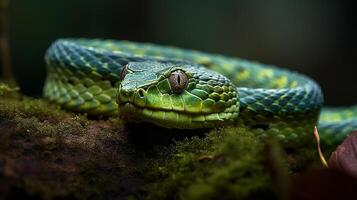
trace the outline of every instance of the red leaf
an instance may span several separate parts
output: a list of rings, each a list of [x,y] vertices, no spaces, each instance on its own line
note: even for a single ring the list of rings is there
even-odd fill
[[[342,144],[338,146],[335,152],[333,152],[329,160],[329,167],[335,169],[340,170],[353,177],[357,178],[357,131],[354,131],[344,140]]]

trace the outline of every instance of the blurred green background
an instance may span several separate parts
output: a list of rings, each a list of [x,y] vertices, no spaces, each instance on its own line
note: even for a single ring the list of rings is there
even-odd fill
[[[10,0],[8,9],[9,19],[9,33],[12,61],[16,77],[24,93],[33,96],[40,96],[45,75],[45,68],[43,57],[46,49],[54,39],[65,37],[79,37],[123,39],[171,45],[251,59],[292,69],[308,75],[316,80],[322,86],[326,99],[326,103],[330,105],[347,105],[357,103],[357,80],[356,76],[357,66],[356,61],[357,51],[355,5],[346,1],[318,0],[273,0],[269,1],[247,0],[196,1],[182,0],[178,1],[160,0],[143,1],[139,0],[65,0],[59,1],[47,0]]]

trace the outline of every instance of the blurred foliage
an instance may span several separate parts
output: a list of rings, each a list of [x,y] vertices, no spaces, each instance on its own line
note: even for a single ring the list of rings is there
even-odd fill
[[[0,96],[6,93],[18,91],[20,89],[16,87],[14,88],[13,88],[4,83],[0,82]]]

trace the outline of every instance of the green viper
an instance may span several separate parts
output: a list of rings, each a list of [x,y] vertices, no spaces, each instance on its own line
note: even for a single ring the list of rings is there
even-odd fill
[[[227,57],[178,48],[124,41],[79,39],[60,39],[52,44],[45,56],[48,73],[44,89],[44,96],[67,109],[92,115],[118,115],[130,122],[146,122],[169,128],[187,129],[212,128],[234,124],[245,127],[255,133],[264,136],[274,135],[284,142],[294,145],[302,144],[312,132],[314,126],[318,123],[322,139],[329,142],[338,143],[351,131],[357,128],[357,106],[348,108],[322,109],[323,97],[320,87],[311,79],[303,75],[276,67],[236,58]]]

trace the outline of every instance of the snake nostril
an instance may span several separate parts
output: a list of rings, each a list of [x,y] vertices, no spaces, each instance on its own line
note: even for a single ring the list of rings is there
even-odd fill
[[[142,98],[143,98],[145,94],[144,95],[144,90],[142,89],[141,88],[138,92],[139,96]]]

